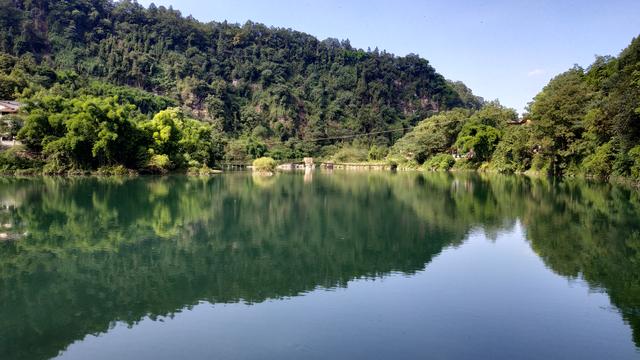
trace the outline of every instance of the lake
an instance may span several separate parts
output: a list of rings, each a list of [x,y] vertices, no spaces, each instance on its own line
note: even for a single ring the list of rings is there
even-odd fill
[[[625,359],[640,358],[640,192],[613,185],[572,180],[562,182],[516,176],[465,174],[316,171],[255,178],[248,173],[231,173],[213,177],[60,178],[0,178],[0,359],[327,359]]]

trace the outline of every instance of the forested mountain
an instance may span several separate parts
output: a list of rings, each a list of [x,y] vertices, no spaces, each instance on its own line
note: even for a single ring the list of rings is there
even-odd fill
[[[384,52],[355,49],[345,40],[329,39],[321,41],[305,33],[248,22],[242,26],[228,23],[202,23],[171,8],[151,6],[147,9],[135,2],[102,0],[34,1],[2,1],[0,5],[0,51],[4,52],[0,93],[7,98],[28,98],[31,94],[23,91],[69,84],[69,76],[95,79],[115,85],[125,85],[165,96],[186,109],[190,116],[206,121],[232,138],[244,135],[277,142],[334,137],[349,134],[404,128],[438,111],[457,107],[479,108],[482,102],[464,84],[447,81],[425,60],[415,55],[400,57]],[[295,146],[305,152],[317,152],[324,143],[310,142]],[[400,130],[375,140],[387,146],[403,134]],[[76,79],[75,88],[88,87]]]
[[[204,24],[173,9],[152,5],[147,9],[135,2],[102,0],[34,1],[0,1],[0,98],[24,102],[21,116],[4,118],[0,132],[15,135],[26,145],[26,152],[0,152],[1,171],[44,167],[45,174],[113,168],[158,171],[214,166],[221,160],[245,162],[266,155],[281,160],[317,156],[341,161],[394,161],[404,166],[438,170],[457,168],[607,178],[612,176],[640,178],[640,40],[636,39],[617,57],[600,57],[587,69],[575,67],[553,79],[534,99],[522,120],[514,110],[501,106],[497,101],[485,103],[462,83],[448,81],[417,55],[398,57],[385,52],[355,49],[345,40],[329,39],[322,41],[303,33],[249,22],[243,25],[213,22]]]

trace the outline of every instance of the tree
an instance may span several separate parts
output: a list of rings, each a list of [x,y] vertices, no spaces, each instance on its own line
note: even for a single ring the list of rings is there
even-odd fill
[[[533,135],[532,140],[534,144],[540,146],[541,154],[550,164],[550,169],[553,174],[562,175],[567,168],[578,161],[577,155],[573,146],[576,141],[580,139],[584,130],[584,118],[589,109],[591,100],[593,96],[588,86],[584,81],[584,72],[582,68],[576,66],[570,70],[554,78],[534,99],[529,108],[529,117],[533,123]]]
[[[410,132],[394,144],[390,151],[390,156],[413,160],[421,164],[430,157],[438,153],[446,152],[454,143],[459,132],[470,116],[470,112],[465,110],[457,109],[433,116],[422,121]]]
[[[146,132],[148,138],[153,139],[149,150],[149,154],[154,155],[166,155],[172,163],[179,163],[183,160],[178,158],[181,156],[179,142],[182,137],[181,130],[184,119],[184,115],[180,109],[176,108],[171,108],[157,113],[152,119],[141,124],[141,128]]]
[[[513,125],[505,128],[504,132],[500,141],[497,145],[491,159],[491,167],[496,170],[508,173],[519,172],[523,172],[530,169],[533,153],[530,143],[531,130],[529,126]]]
[[[455,144],[459,151],[466,153],[471,152],[474,154],[471,160],[474,162],[481,162],[488,161],[491,157],[500,140],[502,134],[499,130],[491,126],[474,122],[468,122],[463,127],[459,134]]]

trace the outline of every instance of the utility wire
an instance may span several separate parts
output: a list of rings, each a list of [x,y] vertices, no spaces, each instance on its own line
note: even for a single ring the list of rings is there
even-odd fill
[[[356,137],[373,135],[378,134],[395,132],[400,131],[410,130],[410,129],[414,128],[414,126],[410,126],[406,128],[403,128],[378,131],[376,131],[367,133],[355,134],[346,135],[331,137],[324,138],[320,138],[305,140],[306,141],[314,142],[317,141],[329,140],[344,139]]]
[[[396,132],[403,131],[403,132],[415,128],[415,126],[409,126],[404,128],[375,131],[366,133],[354,134],[344,135],[329,137],[321,138],[307,139],[303,139],[303,141],[308,142],[314,142],[330,140],[334,140],[354,138],[379,134]],[[274,142],[266,142],[269,143],[276,143]]]

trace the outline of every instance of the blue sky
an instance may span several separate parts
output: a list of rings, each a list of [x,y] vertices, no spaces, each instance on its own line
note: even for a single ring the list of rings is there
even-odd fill
[[[279,0],[275,1],[253,0],[175,1],[155,0],[154,4],[170,6],[205,22],[213,20],[240,23],[250,20],[272,26],[290,28],[308,33],[322,39],[329,37],[351,40],[352,46],[365,49],[377,47],[398,55],[414,53],[426,58],[445,78],[463,81],[478,95],[490,100],[499,99],[501,103],[521,111],[552,77],[576,64],[586,67],[593,61],[595,55],[617,55],[636,36],[640,35],[640,0],[577,1],[569,0],[512,1],[400,0],[387,1],[377,0]],[[139,1],[147,7],[152,1]]]

